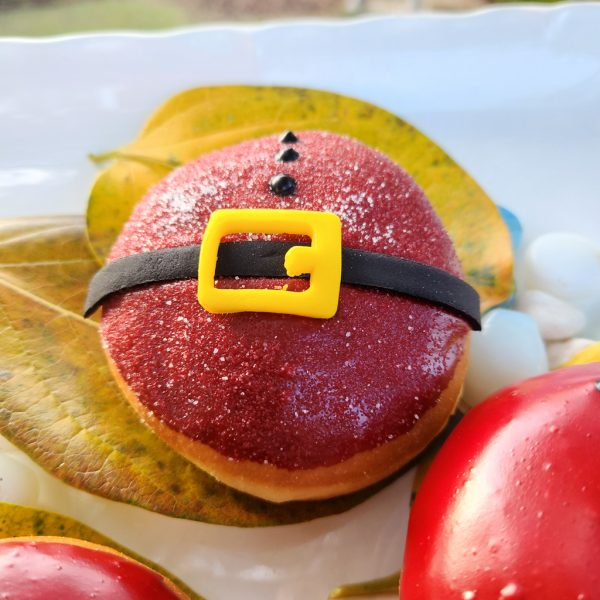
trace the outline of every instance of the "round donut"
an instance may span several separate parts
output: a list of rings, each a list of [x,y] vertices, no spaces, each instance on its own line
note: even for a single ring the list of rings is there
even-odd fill
[[[14,600],[80,600],[85,597],[99,600],[189,600],[189,596],[181,591],[169,580],[162,575],[125,555],[110,548],[76,539],[49,536],[9,538],[0,540],[0,586],[2,597]]]
[[[443,427],[456,404],[465,375],[469,328],[461,318],[423,301],[375,289],[341,284],[338,312],[331,320],[267,313],[208,314],[197,302],[197,281],[185,280],[137,287],[112,296],[104,304],[101,329],[103,341],[114,374],[143,420],[169,445],[221,481],[237,489],[275,502],[324,498],[356,491],[393,473],[421,451]],[[200,244],[210,213],[220,208],[266,208],[328,211],[340,216],[344,246],[420,261],[460,276],[462,271],[452,243],[421,189],[405,171],[379,152],[355,140],[321,131],[302,131],[293,144],[281,143],[276,136],[263,137],[210,153],[174,171],[151,190],[136,207],[111,251],[110,261],[139,252]],[[287,285],[290,291],[304,290],[309,283],[299,279],[220,278],[217,287],[270,288]],[[292,194],[282,195],[273,190],[273,177],[285,174],[296,183]],[[293,147],[293,159],[282,161],[281,151]],[[226,239],[255,239],[257,235],[240,234]],[[285,239],[299,239],[292,236],[270,236]]]

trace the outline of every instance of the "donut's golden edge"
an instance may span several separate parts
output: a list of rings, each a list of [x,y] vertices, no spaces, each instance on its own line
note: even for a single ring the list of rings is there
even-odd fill
[[[243,460],[232,460],[205,444],[193,440],[169,427],[152,414],[130,389],[107,353],[107,359],[113,375],[129,401],[143,421],[158,437],[177,452],[219,481],[235,489],[266,500],[277,503],[292,501],[325,499],[354,492],[377,482],[397,471],[423,450],[444,427],[457,405],[467,370],[470,334],[466,334],[463,344],[463,353],[456,365],[451,379],[434,406],[421,416],[410,431],[371,450],[361,452],[338,464],[310,469],[289,470],[272,465]]]

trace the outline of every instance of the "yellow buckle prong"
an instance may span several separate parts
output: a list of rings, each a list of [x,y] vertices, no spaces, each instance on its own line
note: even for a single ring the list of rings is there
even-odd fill
[[[200,250],[198,277],[198,299],[203,308],[211,313],[258,312],[268,312],[330,319],[337,312],[341,277],[341,260],[342,240],[340,219],[335,214],[313,211],[266,209],[222,209],[213,212],[207,224]],[[304,274],[310,274],[310,288],[300,292],[290,292],[283,290],[247,289],[221,289],[215,287],[215,273],[219,246],[222,238],[235,233],[294,234],[311,237],[311,246],[295,246],[289,249],[285,256],[284,265],[288,276],[294,277]]]

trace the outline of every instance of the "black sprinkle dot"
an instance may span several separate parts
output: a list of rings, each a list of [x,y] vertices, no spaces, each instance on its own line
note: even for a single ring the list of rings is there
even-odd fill
[[[270,191],[279,196],[289,196],[295,193],[297,184],[294,178],[286,174],[277,174],[270,179],[269,184]]]
[[[281,162],[290,162],[294,161],[298,159],[300,155],[293,147],[288,147],[278,152],[275,156],[275,160]]]
[[[298,137],[290,130],[284,132],[281,136],[279,140],[280,143],[294,143],[298,142]]]

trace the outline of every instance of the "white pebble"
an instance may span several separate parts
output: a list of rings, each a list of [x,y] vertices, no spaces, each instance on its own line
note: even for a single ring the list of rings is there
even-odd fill
[[[583,337],[588,337],[596,340],[600,340],[600,293],[597,297],[585,303],[580,303],[580,307],[585,313],[587,322],[586,327],[583,333]]]
[[[545,348],[536,323],[529,315],[512,310],[498,308],[487,313],[482,320],[482,331],[474,333],[472,337],[469,367],[466,380],[463,399],[466,404],[472,407],[494,392],[512,383],[546,372],[548,365]]]
[[[0,454],[0,501],[16,504],[33,505],[37,502],[39,491],[39,483],[34,471],[18,460],[7,454]]]
[[[552,295],[540,290],[527,290],[518,296],[517,308],[532,317],[536,322],[543,339],[551,341],[562,340],[573,337],[580,332],[586,326],[586,319],[584,313],[578,308]]]
[[[575,234],[558,232],[542,235],[532,242],[525,253],[525,279],[527,288],[542,290],[565,300],[586,302],[590,299],[600,296],[600,246],[585,237]]]
[[[550,368],[553,369],[560,367],[585,348],[595,343],[594,341],[586,338],[573,338],[569,340],[547,343],[547,354]]]

